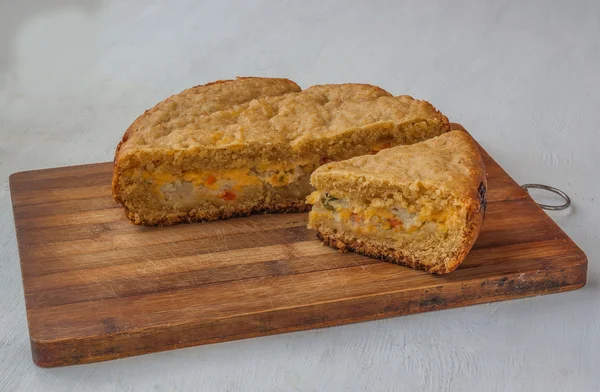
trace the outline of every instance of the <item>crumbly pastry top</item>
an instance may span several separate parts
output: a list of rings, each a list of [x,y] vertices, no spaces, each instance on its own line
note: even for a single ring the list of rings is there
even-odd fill
[[[361,156],[339,162],[332,162],[318,168],[312,175],[311,182],[318,188],[330,183],[330,179],[344,177],[364,182],[367,187],[369,181],[376,181],[380,184],[397,185],[411,187],[419,185],[440,189],[445,189],[456,195],[473,195],[485,178],[485,171],[478,147],[472,137],[463,131],[455,130],[417,144],[395,147],[383,150],[375,155]]]
[[[248,146],[258,144],[297,150],[312,142],[376,124],[382,127],[420,121],[447,123],[447,119],[426,101],[416,100],[408,96],[395,97],[379,87],[363,84],[318,85],[302,91],[295,83],[286,79],[268,78],[239,78],[235,80],[217,82],[188,89],[163,101],[139,117],[128,130],[119,148],[119,155],[130,152],[166,150],[206,150]]]

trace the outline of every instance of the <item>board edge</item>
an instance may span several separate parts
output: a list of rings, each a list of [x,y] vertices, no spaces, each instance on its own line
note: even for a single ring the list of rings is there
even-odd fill
[[[554,274],[560,271],[559,267],[549,270],[529,271],[530,278],[520,283],[529,285],[527,290],[515,289],[515,282],[523,277],[517,272],[482,282],[477,278],[449,283],[432,288],[378,294],[376,298],[387,297],[388,305],[379,304],[380,311],[372,311],[357,315],[354,311],[361,306],[362,302],[372,302],[372,295],[331,302],[346,310],[349,314],[342,317],[323,320],[309,313],[326,313],[322,309],[329,304],[313,304],[290,309],[279,309],[236,316],[227,321],[233,324],[243,321],[250,330],[242,333],[224,336],[201,336],[203,329],[216,327],[212,324],[190,323],[175,326],[178,330],[187,331],[197,330],[196,339],[184,342],[144,346],[145,341],[155,342],[160,340],[160,333],[173,333],[159,327],[136,331],[126,331],[87,338],[63,339],[55,341],[30,339],[33,362],[39,367],[46,368],[98,362],[184,348],[264,336],[336,326],[434,311],[564,292],[578,290],[585,286],[587,281],[587,257],[579,249],[580,262],[562,269],[563,280],[556,280]],[[309,321],[291,325],[268,328],[268,320],[277,319],[277,314],[285,311],[307,311]],[[419,301],[395,301],[394,297],[412,296],[419,292]],[[461,294],[454,298],[448,293],[459,289]],[[105,345],[101,344],[108,339],[111,344]],[[130,344],[125,349],[121,343]],[[482,288],[487,291],[476,291]]]

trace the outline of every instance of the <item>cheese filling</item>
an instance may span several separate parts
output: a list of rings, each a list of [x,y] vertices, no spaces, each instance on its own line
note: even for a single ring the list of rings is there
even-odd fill
[[[308,198],[308,203],[313,205],[310,219],[334,221],[336,226],[362,234],[375,235],[382,233],[396,233],[409,234],[419,230],[441,229],[446,231],[446,215],[442,213],[434,214],[425,213],[421,211],[410,212],[406,209],[398,206],[375,207],[357,204],[344,199],[339,199],[317,191],[312,193]]]
[[[289,193],[294,193],[296,197],[301,197],[309,193],[309,177],[316,165],[306,164],[301,165],[279,164],[272,164],[251,168],[241,168],[237,169],[185,171],[178,173],[142,170],[140,178],[150,184],[161,201],[182,206],[195,204],[200,199],[205,199],[215,202],[230,202],[246,195],[256,195],[265,187],[270,187],[278,192]]]

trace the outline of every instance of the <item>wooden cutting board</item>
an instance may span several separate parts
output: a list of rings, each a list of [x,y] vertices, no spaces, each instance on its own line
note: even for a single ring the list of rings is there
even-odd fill
[[[10,177],[10,182],[33,358],[38,366],[49,367],[99,361],[183,347],[349,323],[467,305],[578,289],[586,284],[587,257],[573,242],[484,151],[489,183],[487,216],[481,233],[473,249],[460,267],[448,276],[436,276],[351,253],[342,254],[320,244],[313,232],[306,229],[307,214],[275,214],[163,228],[138,227],[131,224],[111,197],[111,163],[105,163],[17,173]]]

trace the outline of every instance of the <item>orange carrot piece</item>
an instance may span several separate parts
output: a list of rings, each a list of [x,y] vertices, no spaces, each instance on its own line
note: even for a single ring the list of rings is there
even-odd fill
[[[388,220],[391,227],[394,228],[401,228],[403,224],[402,220],[395,218],[391,218]]]
[[[214,184],[217,180],[215,176],[211,175],[209,175],[205,182],[206,185],[210,185]]]
[[[231,201],[236,199],[236,195],[234,192],[227,190],[228,191],[224,191],[220,196],[220,198],[225,199],[223,200]]]

